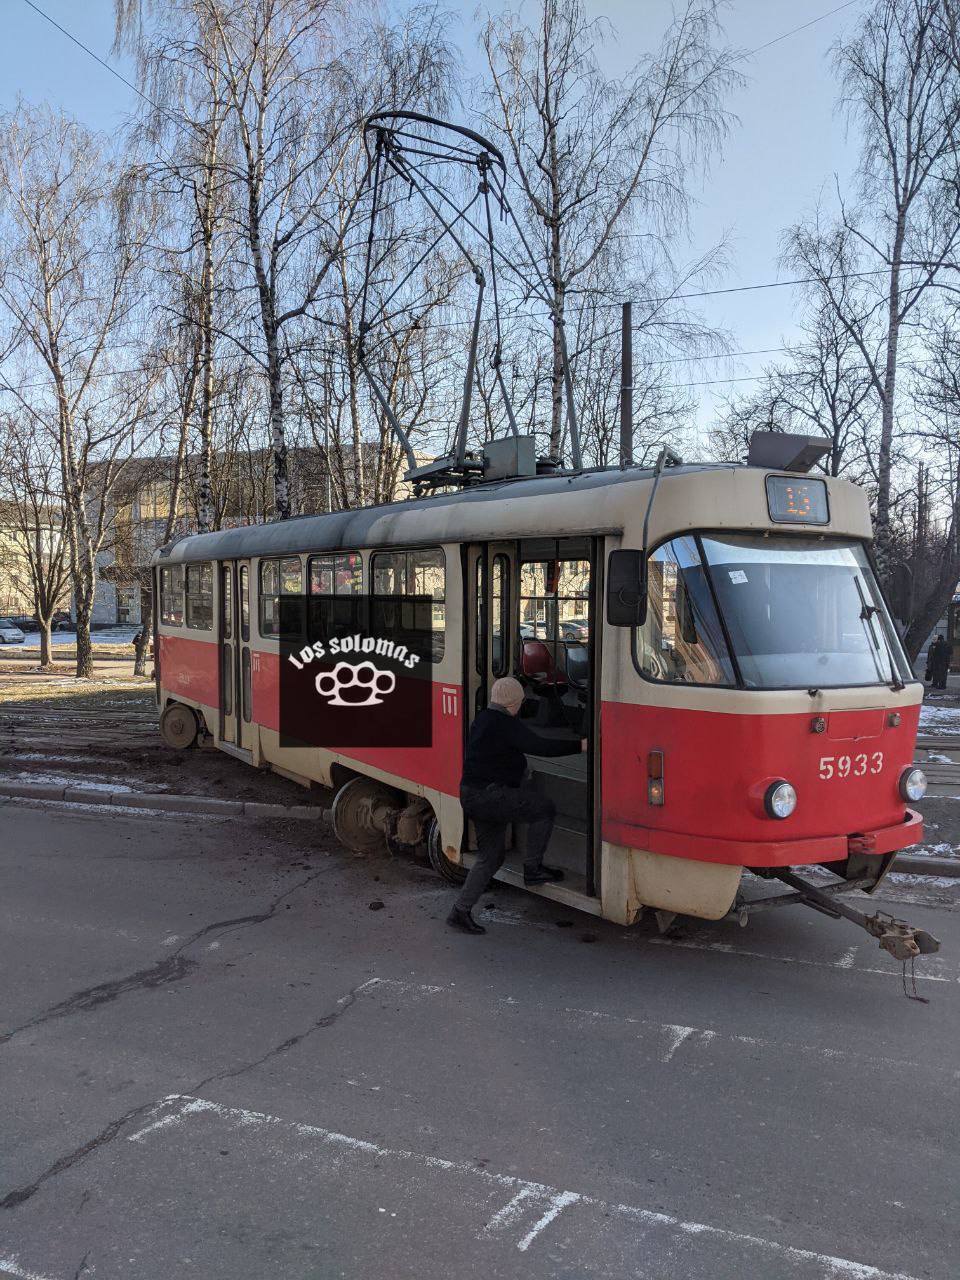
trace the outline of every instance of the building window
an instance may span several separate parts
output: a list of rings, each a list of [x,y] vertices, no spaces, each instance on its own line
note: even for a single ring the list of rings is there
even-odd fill
[[[139,516],[141,522],[154,521],[166,521],[170,513],[170,505],[171,487],[168,481],[162,480],[155,480],[143,486],[138,494]]]
[[[179,565],[162,568],[160,576],[161,588],[160,594],[161,598],[160,607],[161,623],[170,626],[182,626],[184,619],[184,567]]]
[[[138,584],[117,587],[117,625],[122,626],[140,623],[140,588]]]
[[[424,548],[414,550],[376,553],[372,558],[371,579],[374,596],[412,596],[427,597],[426,606],[416,606],[409,616],[404,616],[401,621],[402,627],[421,632],[430,630],[432,639],[432,662],[439,662],[443,656],[445,644],[445,558],[441,548]]]
[[[213,625],[213,582],[212,565],[208,563],[190,565],[186,566],[186,624],[190,629],[211,630]]]
[[[303,596],[303,572],[299,556],[260,561],[259,596],[259,611],[260,635],[266,637],[296,637],[302,635],[304,626]]]
[[[313,556],[308,561],[309,593],[314,596],[353,596],[362,594],[362,556],[358,553],[340,553],[333,555]]]

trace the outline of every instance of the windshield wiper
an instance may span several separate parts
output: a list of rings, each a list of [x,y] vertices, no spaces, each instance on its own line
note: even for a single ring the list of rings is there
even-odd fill
[[[860,619],[876,652],[878,673],[883,678],[879,659],[880,651],[880,643],[877,637],[874,618],[879,612],[879,607],[868,602],[859,576],[855,575],[854,580],[861,603]],[[889,683],[892,691],[899,692],[905,688],[905,684],[898,672],[894,654],[882,619],[880,629],[883,636],[885,649],[890,669]]]

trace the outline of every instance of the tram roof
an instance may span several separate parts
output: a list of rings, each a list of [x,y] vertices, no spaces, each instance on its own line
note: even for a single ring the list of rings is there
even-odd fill
[[[357,549],[368,546],[411,545],[517,537],[565,536],[576,532],[613,532],[623,527],[625,507],[617,489],[652,480],[654,469],[616,467],[484,483],[462,490],[379,505],[185,536],[158,549],[153,561],[163,563],[260,557],[315,550]],[[663,473],[664,482],[711,473],[767,473],[770,468],[752,468],[732,463],[673,466]],[[564,516],[544,503],[561,495],[586,499],[564,508]],[[509,519],[493,514],[493,505],[509,500]],[[593,508],[599,491],[605,491],[600,508]],[[565,516],[572,517],[576,506],[575,528]]]
[[[652,479],[653,469],[616,467],[544,476],[515,478],[480,484],[461,490],[324,514],[297,516],[286,520],[238,527],[205,534],[186,535],[158,549],[153,560],[169,562],[218,559],[241,559],[297,552],[307,549],[345,549],[401,541],[413,543],[456,539],[450,509],[472,508],[476,503],[482,506],[507,499],[524,507],[532,499],[586,492]],[[708,471],[743,470],[742,464],[687,464],[669,469],[664,475],[671,477]],[[422,519],[432,513],[442,517],[437,522]],[[472,531],[464,530],[465,537],[475,537]]]

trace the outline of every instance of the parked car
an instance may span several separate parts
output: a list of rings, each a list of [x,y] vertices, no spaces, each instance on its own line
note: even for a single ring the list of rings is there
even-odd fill
[[[25,638],[24,632],[9,618],[0,618],[0,642],[5,644],[12,643],[18,644],[24,642]]]
[[[578,617],[561,621],[560,625],[561,637],[565,642],[580,643],[586,643],[589,637],[589,627],[587,619]]]
[[[9,621],[25,633],[30,632],[39,631],[39,623],[34,615],[21,614],[10,617]]]

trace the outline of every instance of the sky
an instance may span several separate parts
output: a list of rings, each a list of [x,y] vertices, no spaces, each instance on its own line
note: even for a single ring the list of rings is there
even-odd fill
[[[837,89],[828,56],[836,37],[852,29],[870,0],[856,0],[825,18],[843,0],[730,0],[723,17],[727,40],[734,48],[760,51],[739,64],[748,82],[728,103],[738,118],[721,157],[695,190],[690,258],[726,236],[729,244],[729,264],[715,286],[729,288],[791,278],[778,266],[781,232],[824,200],[831,202],[836,172],[843,182],[857,159],[835,107]],[[120,129],[137,102],[135,93],[48,23],[24,0],[0,0],[4,35],[0,48],[0,109],[11,109],[18,97],[55,104],[93,128],[112,132]],[[734,351],[779,347],[795,335],[797,289],[786,287],[723,295],[698,302],[705,320],[728,331]],[[590,15],[608,19],[616,34],[601,50],[602,66],[615,76],[623,74],[637,56],[652,47],[671,16],[669,0],[586,0]],[[113,55],[113,0],[36,0],[42,9],[128,79],[134,79],[129,60]],[[676,383],[751,377],[771,358],[758,355],[694,366],[675,363]],[[747,380],[692,388],[700,403],[697,423],[708,428],[723,395],[751,388]],[[459,5],[453,0],[449,7],[461,13],[460,31],[467,70],[480,66],[470,31],[476,2]],[[809,21],[807,29],[777,39]]]

